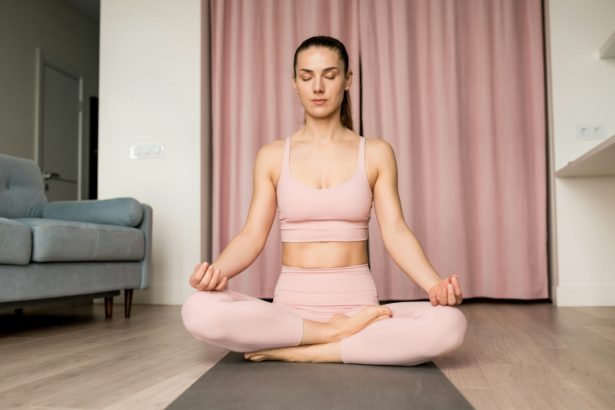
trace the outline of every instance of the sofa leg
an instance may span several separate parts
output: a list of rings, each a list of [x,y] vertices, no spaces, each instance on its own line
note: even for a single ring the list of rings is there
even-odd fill
[[[131,313],[132,298],[133,294],[133,289],[124,289],[125,302],[124,309],[125,318],[129,318]]]
[[[113,307],[113,297],[105,297],[105,312],[106,318],[110,318],[112,317]]]

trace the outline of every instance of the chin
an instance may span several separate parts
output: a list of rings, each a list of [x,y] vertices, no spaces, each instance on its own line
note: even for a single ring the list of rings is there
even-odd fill
[[[308,114],[313,117],[316,118],[322,119],[323,118],[327,118],[335,114],[339,111],[340,107],[336,107],[332,109],[324,110],[315,110],[311,107],[308,107],[310,108],[306,110],[304,106],[304,110],[306,114]]]
[[[336,113],[336,111],[324,113],[322,112],[315,113],[307,111],[306,110],[306,114],[315,119],[326,119],[331,117],[335,115]]]

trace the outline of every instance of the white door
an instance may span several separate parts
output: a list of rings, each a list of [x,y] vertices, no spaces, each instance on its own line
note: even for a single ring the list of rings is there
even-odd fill
[[[82,115],[82,76],[76,71],[39,49],[37,54],[38,78],[37,95],[38,99],[37,128],[38,132],[37,145],[37,160],[45,180],[46,197],[49,201],[64,200],[76,200],[81,198],[81,127]]]

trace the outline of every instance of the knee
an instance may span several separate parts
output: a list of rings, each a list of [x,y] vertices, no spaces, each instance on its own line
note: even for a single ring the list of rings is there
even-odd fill
[[[223,329],[220,322],[218,309],[216,309],[216,299],[212,292],[202,291],[198,291],[191,294],[186,300],[181,308],[181,316],[183,324],[187,331],[199,340],[215,340],[222,337],[221,333]]]
[[[466,317],[459,308],[452,306],[436,306],[434,312],[436,316],[436,322],[441,331],[439,337],[441,343],[439,343],[440,350],[439,354],[447,353],[457,349],[461,346],[465,338],[468,324]]]

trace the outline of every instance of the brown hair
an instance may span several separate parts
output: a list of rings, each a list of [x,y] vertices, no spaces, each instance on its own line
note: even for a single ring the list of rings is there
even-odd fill
[[[349,58],[345,47],[341,41],[329,36],[313,36],[303,41],[295,51],[293,65],[293,74],[295,79],[296,77],[297,56],[300,52],[311,47],[326,47],[337,51],[339,56],[343,60],[344,66],[344,74],[346,78],[349,68]],[[347,128],[354,131],[351,107],[351,103],[349,90],[344,90],[344,95],[341,107],[340,115],[341,123]]]

